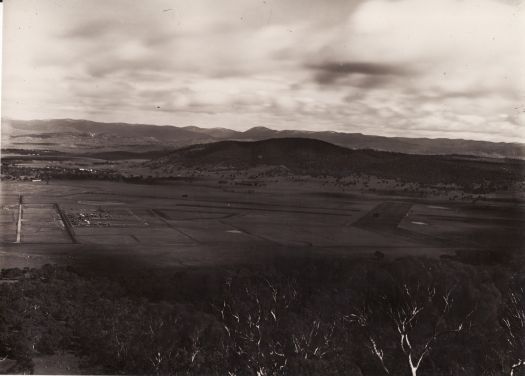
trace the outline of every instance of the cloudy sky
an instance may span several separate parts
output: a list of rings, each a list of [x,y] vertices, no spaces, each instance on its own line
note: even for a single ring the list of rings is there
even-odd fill
[[[17,119],[81,118],[99,121],[225,127],[242,130],[255,126],[265,126],[276,129],[330,130],[394,136],[463,138],[500,141],[525,141],[525,4],[518,0],[190,0],[6,0],[4,14],[3,116]]]

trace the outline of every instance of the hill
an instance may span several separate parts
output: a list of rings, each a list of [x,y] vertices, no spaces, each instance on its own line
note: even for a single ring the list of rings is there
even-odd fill
[[[273,138],[306,138],[315,139],[352,149],[367,149],[414,154],[457,154],[503,158],[518,158],[525,159],[525,145],[518,143],[500,143],[455,139],[435,139],[373,136],[356,133],[348,133],[325,131],[316,132],[296,130],[277,131],[264,127],[255,127],[243,132],[222,128],[201,128],[194,126],[183,127],[150,125],[146,124],[102,123],[85,120],[58,119],[54,120],[4,120],[2,124],[2,148],[37,149],[46,149],[70,152],[99,152],[117,150],[141,152],[179,148],[190,145],[214,142],[223,140],[256,141]]]
[[[353,149],[370,149],[415,154],[458,154],[484,156],[499,158],[525,158],[525,145],[518,143],[491,142],[470,140],[438,138],[437,139],[423,138],[391,137],[368,135],[357,133],[349,133],[326,131],[315,132],[291,130],[278,131],[263,127],[255,127],[239,135],[238,139],[253,141],[272,138],[285,138],[296,137],[316,139]]]
[[[300,175],[310,175],[314,176],[325,175],[341,177],[356,174],[373,175],[379,177],[428,184],[436,184],[440,183],[465,185],[508,184],[524,179],[525,162],[520,160],[467,157],[459,155],[414,155],[365,149],[366,150],[353,150],[328,143],[323,141],[305,138],[279,138],[260,141],[243,142],[239,141],[225,141],[208,144],[195,145],[177,150],[147,163],[153,169],[176,165],[193,168],[221,169],[225,168],[238,169],[247,169],[259,166],[284,166],[292,173]]]

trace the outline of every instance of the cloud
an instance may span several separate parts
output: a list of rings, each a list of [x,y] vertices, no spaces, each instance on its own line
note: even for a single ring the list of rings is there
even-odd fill
[[[393,65],[365,62],[327,62],[322,64],[312,65],[311,68],[316,71],[315,80],[319,83],[324,85],[337,83],[340,80],[352,75],[372,76],[375,79],[366,81],[371,86],[387,80],[386,76],[404,75],[406,72],[402,69]],[[376,76],[384,76],[380,79]]]
[[[359,74],[374,75],[391,75],[400,74],[403,72],[400,68],[393,66],[385,64],[374,63],[364,62],[350,62],[338,63],[330,62],[321,65],[313,66],[313,68],[318,69],[325,72],[332,73],[336,75],[343,75],[359,73]]]
[[[525,63],[522,37],[525,33],[524,11],[521,2],[486,0],[342,0],[242,0],[195,0],[184,2],[169,0],[132,1],[126,0],[107,0],[99,8],[83,0],[18,0],[5,4],[3,111],[6,116],[17,118],[90,118],[94,120],[229,127],[244,129],[254,125],[283,128],[327,129],[389,135],[465,137],[492,140],[525,140],[523,115],[514,109],[524,105],[525,76],[520,73]]]

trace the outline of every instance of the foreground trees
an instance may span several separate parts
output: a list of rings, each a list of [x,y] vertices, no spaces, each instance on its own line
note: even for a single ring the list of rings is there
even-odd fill
[[[507,267],[475,267],[455,262],[409,258],[393,261],[367,259],[347,261],[311,260],[281,260],[270,268],[240,269],[212,276],[194,272],[174,273],[139,273],[107,276],[85,274],[71,269],[47,266],[41,269],[2,271],[1,277],[19,282],[0,284],[0,359],[16,360],[16,367],[11,372],[30,372],[32,356],[60,351],[74,352],[87,365],[97,367],[97,373],[275,375],[287,374],[322,375],[350,374],[355,375],[521,375],[524,371],[524,328],[525,322],[523,274],[516,270],[513,279]]]
[[[418,282],[412,285],[406,283],[396,286],[389,292],[385,294],[380,292],[375,296],[370,297],[345,318],[362,332],[367,348],[380,364],[383,371],[387,374],[397,374],[397,368],[407,368],[412,376],[417,376],[423,361],[431,357],[431,353],[438,341],[453,341],[455,338],[446,338],[470,329],[470,317],[473,311],[460,320],[451,313],[455,307],[453,292],[453,288],[443,291],[435,286],[425,286]],[[392,342],[397,345],[391,346]]]
[[[503,329],[503,336],[505,345],[500,353],[506,368],[505,372],[511,376],[521,374],[525,369],[525,290],[522,279],[521,281],[518,276],[515,276],[508,291],[502,310],[500,317],[500,323]]]
[[[230,366],[229,374],[244,374],[247,369],[257,376],[288,374],[294,366],[292,362],[299,363],[325,359],[334,353],[334,332],[336,324],[323,322],[315,312],[303,311],[296,281],[275,279],[271,282],[266,278],[255,278],[250,280],[234,281],[228,280],[225,285],[225,295],[222,302],[215,308],[219,315],[219,319],[227,333],[222,350],[228,357]]]

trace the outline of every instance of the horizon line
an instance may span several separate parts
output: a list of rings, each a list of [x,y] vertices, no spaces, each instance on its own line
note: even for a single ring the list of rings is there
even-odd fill
[[[357,132],[350,132],[330,130],[316,130],[294,129],[276,129],[265,126],[253,126],[241,131],[230,128],[222,127],[206,127],[195,125],[184,125],[184,126],[169,124],[139,123],[132,123],[121,121],[97,121],[88,119],[76,118],[55,118],[33,119],[17,119],[9,117],[1,117],[0,122],[0,126],[5,121],[20,121],[24,122],[51,121],[85,121],[100,124],[119,124],[133,126],[146,126],[183,128],[193,127],[201,129],[221,129],[241,133],[245,133],[253,129],[260,128],[264,128],[276,132],[291,132],[320,133],[331,133],[351,135],[359,135],[373,137],[379,137],[392,139],[433,140],[467,141],[476,142],[481,142],[495,144],[513,144],[525,147],[525,141],[490,141],[477,139],[461,138],[439,137],[422,137],[400,136],[390,136]]]

